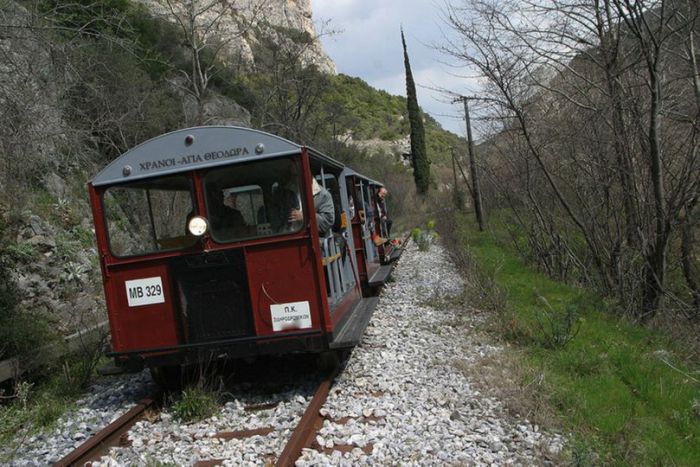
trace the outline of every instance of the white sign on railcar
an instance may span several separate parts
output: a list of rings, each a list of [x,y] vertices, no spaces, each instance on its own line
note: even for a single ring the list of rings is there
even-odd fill
[[[134,307],[165,302],[164,292],[161,277],[152,277],[137,280],[125,281],[126,291],[129,307]]]
[[[273,331],[279,331],[291,329],[303,329],[312,327],[310,309],[310,305],[307,300],[302,302],[296,302],[270,305],[270,308],[272,321]]]

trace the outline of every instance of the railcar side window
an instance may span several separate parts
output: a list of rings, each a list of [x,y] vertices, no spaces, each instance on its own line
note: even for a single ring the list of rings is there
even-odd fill
[[[186,226],[187,221],[194,211],[194,206],[191,180],[183,176],[171,176],[114,186],[107,189],[103,197],[104,210],[108,231],[111,251],[114,255],[122,257],[146,254],[166,250],[175,250],[190,247],[196,242],[196,237],[188,234]]]
[[[286,158],[222,167],[209,171],[204,178],[207,212],[213,239],[218,242],[226,242],[250,239],[299,231],[303,225],[303,210],[298,163]]]

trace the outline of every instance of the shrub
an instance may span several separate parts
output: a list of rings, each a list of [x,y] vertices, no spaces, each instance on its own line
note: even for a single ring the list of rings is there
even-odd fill
[[[8,274],[7,257],[8,255],[6,249],[7,242],[5,236],[5,229],[6,229],[4,220],[0,216],[0,309],[5,309],[14,308],[17,302],[17,297],[16,286],[10,275]]]
[[[209,417],[214,414],[218,406],[216,394],[202,385],[198,385],[184,389],[179,400],[173,404],[172,409],[175,418],[183,422],[192,422],[202,420]]]
[[[437,238],[438,234],[434,231],[435,223],[432,219],[426,223],[426,229],[424,230],[419,227],[414,228],[411,233],[412,239],[418,246],[420,251],[427,251]]]
[[[3,220],[0,218],[0,360],[4,354],[12,354],[15,350],[15,343],[9,334],[12,326],[18,303],[18,297],[17,286],[14,280],[10,274],[8,262],[8,252],[4,245],[6,245],[4,232],[5,228]]]
[[[57,392],[64,395],[69,396],[76,394],[83,390],[87,389],[92,382],[95,375],[95,370],[102,359],[104,347],[104,340],[101,340],[97,343],[83,345],[79,352],[64,359],[61,366],[62,374],[62,378]]]
[[[15,261],[27,262],[35,253],[31,245],[10,243],[5,232],[5,222],[0,217],[0,360],[16,356],[35,348],[46,342],[50,334],[48,325],[45,321],[20,310],[20,299],[18,286],[12,274],[12,266]]]
[[[565,306],[563,310],[558,310],[551,306],[545,297],[540,296],[539,300],[545,305],[546,309],[538,309],[535,315],[540,331],[539,338],[540,342],[545,348],[554,349],[564,348],[570,341],[574,339],[580,330],[581,320],[579,316],[579,306],[575,303],[570,303]]]

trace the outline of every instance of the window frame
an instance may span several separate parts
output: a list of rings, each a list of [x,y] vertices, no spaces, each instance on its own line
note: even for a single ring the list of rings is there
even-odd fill
[[[191,173],[177,173],[156,177],[137,180],[130,183],[121,183],[105,186],[99,196],[107,241],[107,248],[112,256],[119,259],[127,259],[150,256],[179,251],[186,251],[197,245],[199,239],[193,235],[193,241],[189,244],[185,246],[178,246],[170,248],[143,251],[131,254],[117,254],[113,248],[112,237],[112,231],[110,228],[110,219],[108,215],[111,211],[105,201],[105,197],[111,188],[122,188],[137,184],[170,178],[181,178],[189,183],[189,191],[191,203],[191,212],[197,213],[197,200],[195,186],[195,181]],[[152,206],[147,207],[149,225],[153,235],[157,234],[154,224]],[[148,193],[148,188],[143,191]],[[154,239],[157,244],[159,239]],[[184,227],[186,230],[186,221]],[[190,236],[186,234],[182,236]]]

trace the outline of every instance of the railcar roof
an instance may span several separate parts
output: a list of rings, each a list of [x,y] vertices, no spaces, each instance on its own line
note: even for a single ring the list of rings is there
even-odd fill
[[[116,159],[95,176],[90,182],[95,186],[107,185],[195,170],[205,169],[222,165],[296,154],[300,153],[302,146],[271,134],[249,128],[216,126],[207,126],[182,129],[153,138],[129,150]],[[342,169],[343,165],[329,157],[310,149],[311,154],[329,164]]]
[[[368,183],[376,185],[383,187],[385,185],[384,184],[380,182],[370,178],[350,168],[346,167],[344,170],[344,175],[347,176],[353,176],[361,178],[368,182]]]

